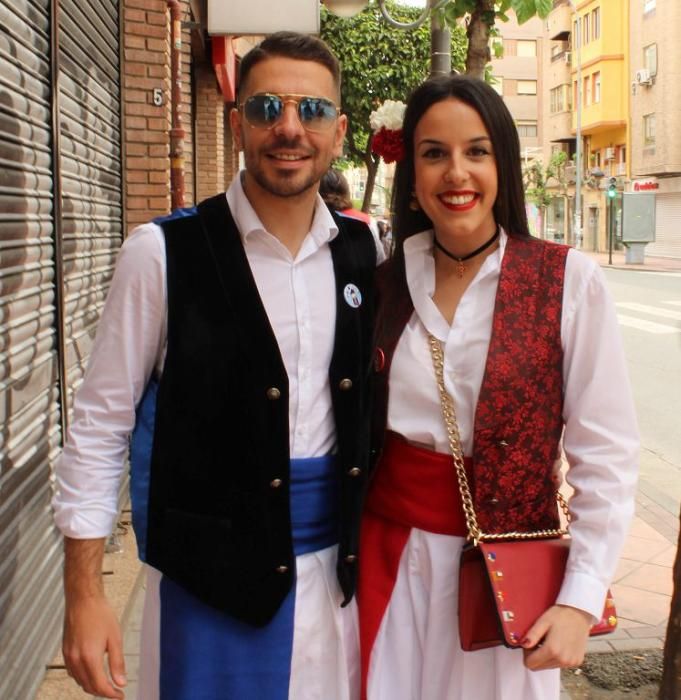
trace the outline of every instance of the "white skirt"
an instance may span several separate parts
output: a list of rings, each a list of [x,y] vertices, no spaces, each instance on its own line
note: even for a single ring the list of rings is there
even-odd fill
[[[395,586],[372,649],[368,669],[368,700],[558,700],[560,692],[560,670],[530,671],[523,665],[523,651],[500,647],[464,653],[460,646],[457,617],[459,556],[464,542],[463,538],[431,533],[413,527],[401,557]]]

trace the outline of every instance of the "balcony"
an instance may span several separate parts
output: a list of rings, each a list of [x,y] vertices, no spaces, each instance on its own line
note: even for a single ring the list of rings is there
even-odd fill
[[[563,4],[552,10],[547,19],[548,37],[555,41],[568,41],[572,30],[572,10],[569,4]]]

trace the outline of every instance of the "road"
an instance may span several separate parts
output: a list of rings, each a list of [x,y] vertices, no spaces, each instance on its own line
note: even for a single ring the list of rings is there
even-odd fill
[[[606,280],[615,301],[633,388],[642,441],[640,487],[641,493],[678,518],[681,501],[681,273],[660,273],[611,269],[605,269]]]

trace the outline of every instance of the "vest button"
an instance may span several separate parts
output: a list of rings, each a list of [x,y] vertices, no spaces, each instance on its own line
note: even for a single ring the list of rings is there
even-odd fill
[[[490,505],[495,506],[499,504],[499,499],[495,498],[491,498],[487,500],[487,503]]]
[[[274,478],[270,483],[270,487],[275,489],[280,487],[283,483],[281,479],[277,478]]]
[[[289,568],[289,567],[285,565],[281,565],[277,567],[276,568],[276,572],[282,574],[287,573]]]
[[[361,469],[357,467],[353,467],[348,470],[347,474],[351,477],[356,477],[360,475],[361,473]]]
[[[352,554],[345,556],[344,560],[345,560],[346,563],[353,563],[355,562],[357,558],[356,555]]]
[[[343,378],[345,379],[340,380],[339,385],[340,390],[345,391],[346,391],[352,388],[353,384],[352,380],[348,378]]]
[[[497,443],[502,447],[508,447],[509,445],[509,444],[504,438]]]
[[[281,393],[279,389],[275,387],[272,387],[267,390],[266,394],[268,399],[273,401],[279,399],[281,395]]]

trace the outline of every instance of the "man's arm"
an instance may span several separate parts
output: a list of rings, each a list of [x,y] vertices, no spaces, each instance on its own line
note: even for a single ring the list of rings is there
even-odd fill
[[[115,687],[125,685],[121,634],[116,617],[104,594],[101,575],[105,539],[116,522],[120,481],[124,471],[129,437],[135,421],[135,409],[154,370],[160,365],[165,344],[165,255],[161,233],[147,225],[126,240],[120,254],[84,381],[77,394],[67,442],[55,466],[57,488],[53,501],[56,523],[65,537],[65,618],[63,649],[67,670],[87,692],[110,698],[122,698],[124,693]],[[103,663],[106,653],[113,683],[109,680]]]
[[[126,685],[125,669],[121,633],[115,613],[105,597],[101,575],[105,538],[80,540],[66,537],[64,542],[65,560],[64,578],[65,596],[65,612],[63,644],[62,648],[67,671],[85,691],[93,695],[109,698],[125,698],[120,688]],[[105,653],[108,657],[108,668],[113,684],[106,673],[102,660]]]

